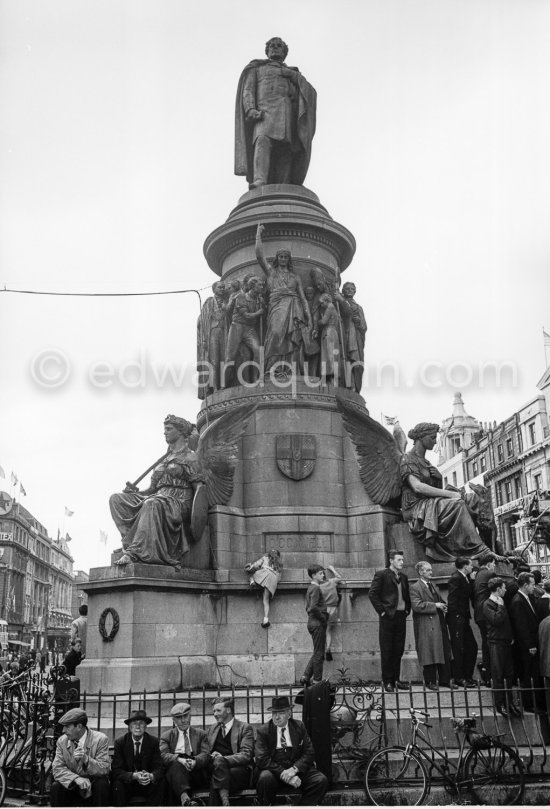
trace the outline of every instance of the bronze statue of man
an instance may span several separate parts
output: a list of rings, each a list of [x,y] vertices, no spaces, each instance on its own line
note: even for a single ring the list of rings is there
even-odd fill
[[[267,41],[265,51],[267,59],[251,61],[241,74],[237,92],[235,122],[235,175],[246,175],[250,188],[254,189],[269,183],[288,183],[302,185],[308,169],[311,153],[311,146],[316,124],[316,91],[295,67],[288,67],[284,62],[289,48],[280,38],[275,37]]]

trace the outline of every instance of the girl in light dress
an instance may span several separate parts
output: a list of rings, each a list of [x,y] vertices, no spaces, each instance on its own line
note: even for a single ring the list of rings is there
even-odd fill
[[[270,602],[276,591],[281,575],[283,565],[279,551],[272,548],[269,552],[253,563],[248,563],[245,567],[245,571],[251,575],[250,584],[260,586],[263,590],[263,603],[264,615],[261,625],[264,629],[270,626],[269,616]]]

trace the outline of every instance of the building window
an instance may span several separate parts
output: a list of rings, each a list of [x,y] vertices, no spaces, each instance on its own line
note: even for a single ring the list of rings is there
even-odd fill
[[[534,421],[528,424],[528,433],[530,446],[533,446],[536,442],[536,436],[535,423]]]
[[[508,479],[508,480],[505,481],[505,490],[506,498],[505,502],[509,502],[513,499],[512,488],[512,481]]]
[[[502,444],[498,444],[497,446],[497,450],[498,462],[502,462],[504,458],[503,453],[503,448]]]
[[[481,470],[483,473],[486,469],[486,458],[485,454],[482,454],[480,457],[480,462]]]
[[[503,505],[502,504],[502,495],[500,482],[495,485],[496,498],[496,502],[497,506]]]
[[[542,491],[542,473],[541,475],[540,473],[533,476],[535,490],[538,492]]]
[[[478,464],[477,459],[473,461],[472,466],[472,476],[475,477],[478,475]]]
[[[452,475],[453,485],[455,487],[457,487],[457,475],[456,471],[453,471]]]
[[[522,497],[522,491],[521,478],[516,476],[515,481],[515,495],[516,499]]]
[[[507,456],[510,457],[513,455],[513,441],[511,437],[508,437],[506,443],[507,452]]]
[[[518,428],[517,433],[518,451],[521,452],[523,451],[523,443],[522,434],[520,430]]]

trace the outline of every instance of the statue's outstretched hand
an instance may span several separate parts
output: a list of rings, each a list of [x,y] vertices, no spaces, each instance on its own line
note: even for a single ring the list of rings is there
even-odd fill
[[[263,118],[264,114],[262,111],[254,109],[250,109],[246,114],[247,121],[248,120],[260,120]]]
[[[132,492],[136,493],[139,491],[138,487],[131,483],[132,482],[127,482],[124,489],[124,492],[128,493]]]
[[[265,231],[265,226],[261,223],[257,225],[256,236],[257,239],[261,239]]]

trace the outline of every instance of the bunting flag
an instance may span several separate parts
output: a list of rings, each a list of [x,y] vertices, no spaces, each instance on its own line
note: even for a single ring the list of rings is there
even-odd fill
[[[65,541],[70,542],[72,541],[72,537],[66,531],[65,540]]]
[[[19,483],[20,491],[20,495],[25,496],[27,496],[27,494],[22,482]]]
[[[107,544],[108,536],[106,532],[101,530],[99,530],[99,534],[100,542],[105,545]]]
[[[16,486],[18,482],[18,479],[14,472],[12,470],[11,475],[11,481],[12,485]]]
[[[69,509],[65,506],[65,516],[70,517],[71,517],[74,515],[74,511],[73,511]]]
[[[6,479],[5,478],[5,473],[2,467],[0,465],[0,478]]]

